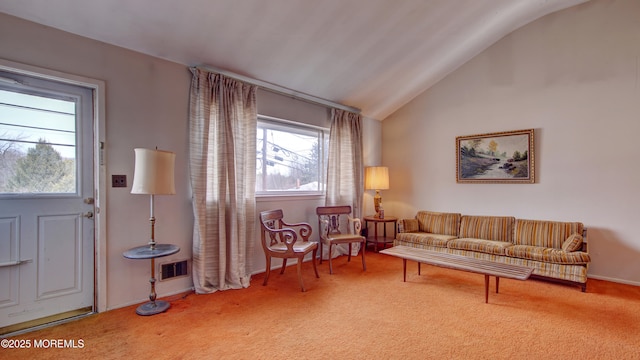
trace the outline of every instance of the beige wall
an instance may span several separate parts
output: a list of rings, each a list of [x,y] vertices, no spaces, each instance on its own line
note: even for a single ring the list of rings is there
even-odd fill
[[[589,246],[593,261],[589,271],[591,277],[640,285],[640,237],[638,233],[640,194],[640,167],[638,159],[640,122],[640,0],[593,0],[588,3],[547,16],[510,34],[383,121],[383,163],[391,168],[391,187],[386,196],[387,212],[410,218],[419,209],[462,212],[467,214],[512,215],[522,218],[581,221],[589,228]],[[457,184],[455,180],[455,136],[535,128],[536,184]]]
[[[158,260],[158,263],[191,258],[193,220],[188,172],[188,104],[191,75],[186,65],[170,62],[49,28],[0,13],[0,59],[104,81],[106,90],[104,128],[105,164],[99,168],[108,181],[112,174],[125,174],[128,178],[128,188],[105,187],[102,195],[106,237],[102,238],[98,256],[105,260],[104,270],[97,275],[106,281],[98,295],[104,302],[102,310],[115,308],[146,301],[149,293],[149,262],[124,259],[122,252],[132,247],[147,244],[149,237],[149,197],[129,194],[133,179],[134,147],[159,148],[176,152],[176,196],[157,196],[155,200],[156,242],[178,244],[182,250],[178,253]],[[258,108],[272,116],[304,118],[315,125],[320,125],[327,110],[304,103],[293,103],[261,91]],[[278,207],[283,208],[287,214],[292,214],[292,221],[302,220],[317,223],[314,207],[325,203],[322,197],[299,199],[258,199],[257,211]],[[365,148],[376,150],[377,154],[367,153],[374,159],[380,159],[380,122],[366,118],[363,127],[366,135]],[[187,277],[157,283],[157,292],[160,297],[192,289],[192,279]],[[252,273],[264,272],[265,260],[257,237],[252,262]]]

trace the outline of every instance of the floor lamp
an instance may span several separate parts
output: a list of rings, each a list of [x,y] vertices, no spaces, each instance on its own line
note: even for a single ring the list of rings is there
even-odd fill
[[[138,315],[152,315],[166,311],[171,306],[167,301],[156,300],[155,283],[155,258],[168,256],[176,253],[180,250],[178,246],[170,244],[156,244],[155,238],[154,195],[175,195],[174,173],[175,161],[175,153],[166,151],[135,148],[135,163],[134,178],[131,194],[143,194],[150,195],[150,239],[147,245],[134,248],[123,253],[124,257],[131,259],[151,259],[151,277],[149,281],[151,285],[151,291],[149,297],[150,301],[141,305],[135,310]]]

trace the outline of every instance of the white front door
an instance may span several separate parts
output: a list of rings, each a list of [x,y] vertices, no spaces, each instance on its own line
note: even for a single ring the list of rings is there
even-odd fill
[[[93,89],[0,71],[0,334],[58,319],[57,317],[91,311],[94,305],[94,246],[93,199],[94,195],[93,166]]]

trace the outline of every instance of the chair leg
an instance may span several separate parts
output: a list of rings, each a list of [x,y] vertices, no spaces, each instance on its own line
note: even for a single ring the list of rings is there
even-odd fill
[[[323,254],[322,250],[323,244],[322,238],[319,243],[320,253],[320,258],[319,263],[322,264],[323,258]]]
[[[362,255],[361,254],[362,258],[363,270],[366,271],[365,255],[365,251],[364,247],[366,243],[367,242],[363,242],[362,245],[361,249]]]
[[[283,274],[285,270],[287,261],[287,258],[284,258],[283,260],[280,274]]]
[[[303,283],[302,274],[302,262],[303,258],[301,257],[298,258],[297,266],[297,270],[299,282],[302,292],[305,292],[306,290]]]
[[[331,243],[329,243],[329,260],[330,274],[333,274],[332,263],[332,248],[333,244]]]
[[[315,259],[317,254],[317,249],[314,249],[313,251],[313,255],[312,262],[316,277],[317,278],[319,278],[319,274],[317,268]]]
[[[348,262],[350,262],[351,258],[352,247],[352,243],[350,241],[348,244]]]
[[[263,286],[266,286],[267,284],[270,273],[271,267],[271,258],[270,256],[266,256],[266,271],[263,283]]]

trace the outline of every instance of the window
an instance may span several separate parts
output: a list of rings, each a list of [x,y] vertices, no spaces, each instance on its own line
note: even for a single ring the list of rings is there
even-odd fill
[[[321,128],[263,116],[259,116],[257,130],[256,194],[323,194],[325,189],[326,165],[328,142],[328,130]]]
[[[38,86],[31,86],[22,83],[23,76],[14,75],[21,81],[10,78],[8,74],[0,72],[0,194],[77,194],[77,117],[79,105],[79,96],[69,94],[61,89],[69,86],[43,80],[32,80]]]

